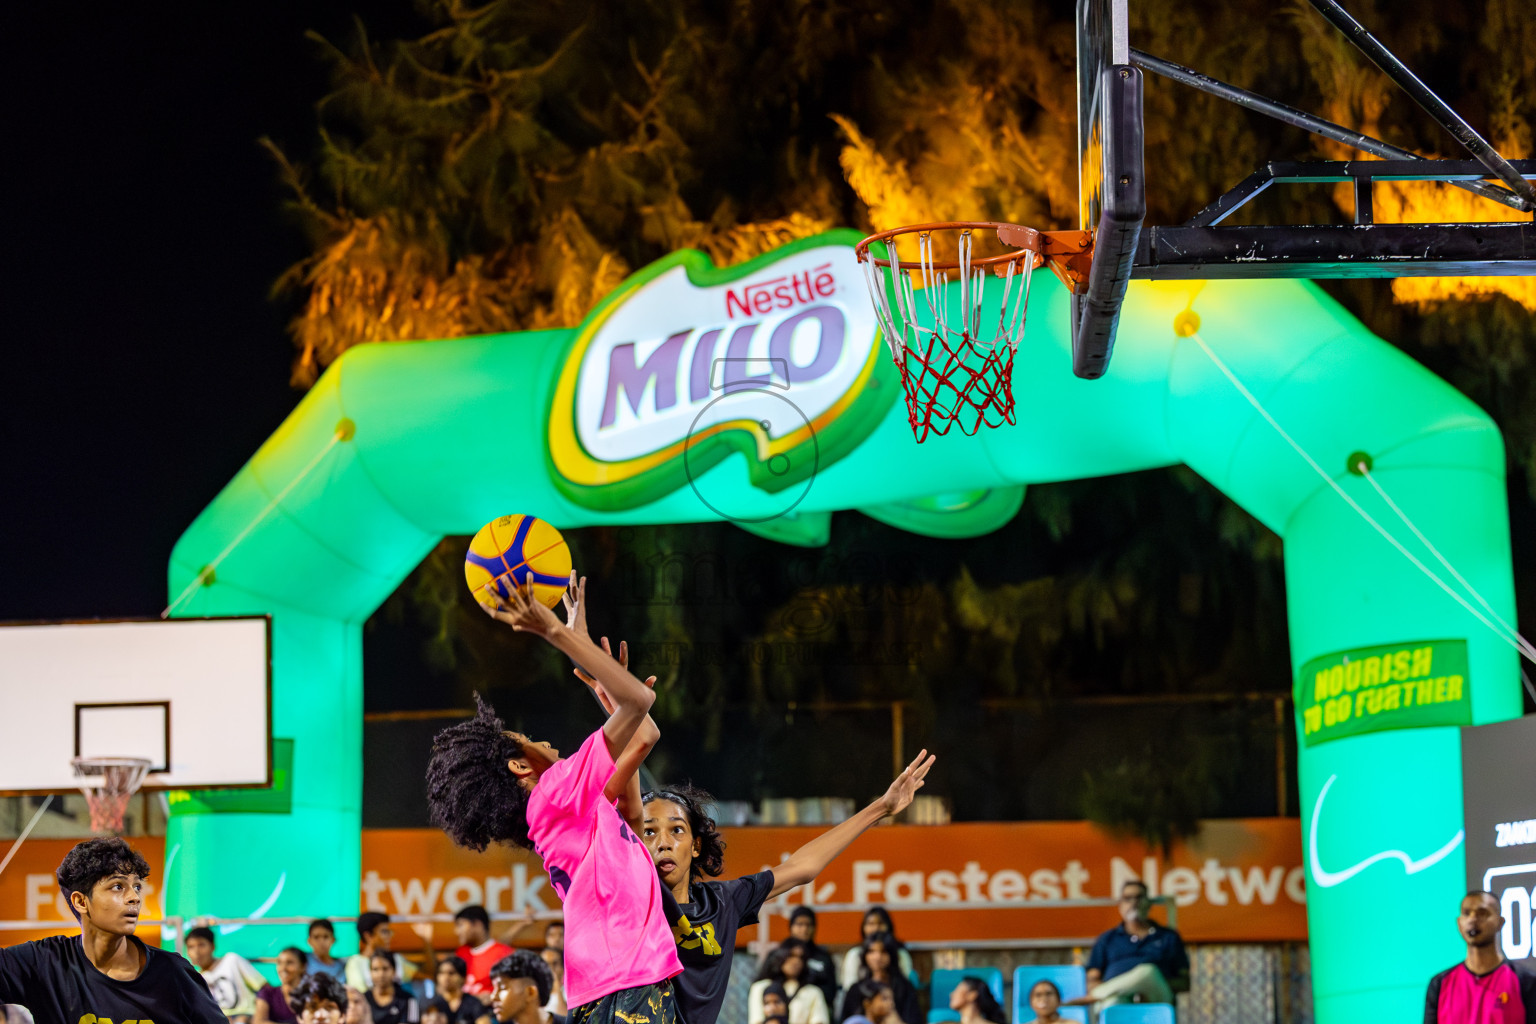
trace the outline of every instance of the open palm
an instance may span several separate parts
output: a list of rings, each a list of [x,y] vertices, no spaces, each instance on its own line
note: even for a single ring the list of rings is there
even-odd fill
[[[936,755],[930,755],[924,748],[898,777],[894,780],[881,800],[884,812],[887,816],[898,814],[910,805],[918,790],[925,785],[925,778],[936,759]]]

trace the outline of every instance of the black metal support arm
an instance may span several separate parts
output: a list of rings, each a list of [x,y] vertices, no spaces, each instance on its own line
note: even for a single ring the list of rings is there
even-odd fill
[[[1234,278],[1311,278],[1536,275],[1536,224],[1531,221],[1445,224],[1374,224],[1369,196],[1373,181],[1408,180],[1460,183],[1484,177],[1491,172],[1476,161],[1414,160],[1321,162],[1270,162],[1182,226],[1143,228],[1131,275],[1136,278],[1167,279]],[[1353,182],[1357,201],[1355,225],[1280,225],[1227,227],[1220,222],[1275,183]],[[1535,161],[1515,161],[1510,170],[1524,178],[1536,178]]]
[[[1474,129],[1388,49],[1357,21],[1335,0],[1308,0],[1313,6],[1444,128],[1448,131],[1485,167],[1529,203],[1536,204],[1536,190]]]
[[[1130,53],[1132,62],[1143,69],[1291,125],[1389,160],[1424,160],[1419,155],[1242,88],[1221,81],[1190,68],[1132,49]],[[1453,185],[1524,212],[1536,211],[1536,205],[1500,186],[1481,181],[1453,181]]]

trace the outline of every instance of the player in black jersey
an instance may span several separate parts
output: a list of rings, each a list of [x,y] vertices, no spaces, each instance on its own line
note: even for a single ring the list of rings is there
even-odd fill
[[[178,954],[148,947],[133,934],[141,912],[144,883],[150,873],[148,863],[121,838],[96,838],[74,846],[55,873],[61,890],[80,923],[81,936],[57,936],[0,949],[0,1002],[25,1005],[39,1024],[76,1024],[83,1019],[182,1022],[186,1024],[227,1024],[226,1018],[193,966]]]
[[[726,992],[738,929],[756,922],[759,909],[766,900],[814,880],[854,839],[885,817],[902,812],[912,801],[936,758],[923,750],[893,782],[885,794],[851,818],[822,834],[770,869],[729,881],[704,880],[723,873],[724,843],[705,809],[712,801],[706,792],[685,785],[645,793],[642,837],[651,851],[664,887],[670,889],[686,920],[686,930],[678,938],[678,953],[685,972],[675,980],[679,1014],[685,1024],[715,1024]]]

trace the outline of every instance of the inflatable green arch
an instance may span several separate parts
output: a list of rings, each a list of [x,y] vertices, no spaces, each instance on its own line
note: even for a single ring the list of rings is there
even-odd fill
[[[1017,426],[915,443],[852,256],[849,231],[801,241],[739,267],[717,270],[698,252],[677,253],[634,275],[575,329],[357,347],[341,358],[178,541],[168,572],[179,615],[270,613],[273,623],[274,735],[295,741],[290,814],[202,813],[194,801],[172,808],[166,910],[233,917],[355,913],[359,901],[363,623],[444,534],[467,534],[506,511],[532,512],[562,527],[703,521],[726,516],[767,535],[802,545],[824,541],[831,511],[855,508],[919,533],[960,536],[993,530],[1018,510],[1024,484],[1188,464],[1283,538],[1297,703],[1314,997],[1319,1022],[1406,1018],[1420,1005],[1427,976],[1460,955],[1448,922],[1463,884],[1458,725],[1513,718],[1521,712],[1516,653],[1369,527],[1254,410],[1174,318],[1191,309],[1202,321],[1200,337],[1353,498],[1384,521],[1382,500],[1345,466],[1354,452],[1369,455],[1377,479],[1505,621],[1515,621],[1501,437],[1471,401],[1375,336],[1309,282],[1136,283],[1127,298],[1112,372],[1092,383],[1071,376],[1065,291],[1042,274],[1014,371]],[[1393,925],[1373,934],[1368,969],[1357,959],[1361,911]],[[263,950],[256,929],[236,941]]]

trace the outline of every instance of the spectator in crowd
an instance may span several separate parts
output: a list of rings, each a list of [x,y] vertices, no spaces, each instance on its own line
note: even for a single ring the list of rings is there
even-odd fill
[[[276,968],[279,979],[279,985],[263,985],[256,994],[255,1024],[297,1024],[297,1010],[292,1009],[292,1000],[298,984],[305,977],[308,955],[297,947],[287,947],[278,954]]]
[[[484,1002],[477,997],[466,993],[467,967],[460,955],[447,956],[439,963],[436,976],[437,997],[447,1008],[450,1020],[456,1024],[474,1024],[488,1019],[488,1010]]]
[[[1026,1024],[1056,1024],[1064,1019],[1059,1012],[1062,1001],[1060,989],[1055,983],[1047,979],[1041,979],[1032,986],[1029,993],[1029,1004],[1035,1018]]]
[[[770,985],[777,985],[784,995],[789,1024],[830,1024],[829,1008],[821,989],[805,980],[806,947],[803,942],[790,938],[770,952],[748,994],[748,1024],[763,1024],[766,1014],[763,997]]]
[[[895,950],[896,961],[901,974],[910,977],[913,971],[913,963],[910,954],[895,936],[894,925],[890,916],[883,906],[874,905],[866,912],[861,925],[861,933],[864,940],[880,932],[888,936]],[[841,987],[846,990],[861,978],[861,948],[855,945],[845,956],[840,974]]]
[[[307,973],[327,973],[341,980],[345,980],[346,959],[330,956],[336,939],[334,924],[327,918],[319,918],[311,921],[308,931],[308,941],[311,951],[307,956]]]
[[[845,1019],[845,1024],[916,1024],[915,1020],[909,1022],[898,1015],[891,986],[873,979],[865,979],[855,983],[845,995],[845,1006],[850,1004],[854,1012]]]
[[[817,920],[814,910],[802,904],[793,910],[789,920],[790,936],[804,944],[806,956],[805,981],[820,988],[830,1009],[835,1006],[838,987],[836,963],[832,954],[815,943]]]
[[[365,993],[372,988],[371,959],[375,953],[389,953],[393,935],[389,914],[377,912],[365,912],[359,915],[356,924],[359,937],[359,952],[346,960],[345,981],[353,988]],[[409,990],[409,983],[419,975],[418,969],[401,955],[397,953],[392,955],[397,981]],[[436,962],[432,944],[432,925],[419,923],[412,926],[412,931],[422,939],[424,944],[424,962],[430,964]]]
[[[419,1024],[419,1006],[413,995],[397,983],[395,957],[381,949],[370,956],[371,985],[369,991],[364,994],[374,1024]]]
[[[564,927],[562,920],[550,921],[546,926],[544,939],[545,947],[563,951]]]
[[[869,997],[868,989],[860,990],[857,982],[868,980],[880,982],[888,988],[897,1018],[904,1024],[921,1024],[917,991],[907,975],[896,969],[896,952],[901,947],[888,932],[878,932],[866,937],[859,949],[859,976],[844,998],[840,1020],[845,1021],[860,1013],[863,1000]]]
[[[1500,945],[1500,935],[1505,923],[1498,900],[1491,892],[1473,890],[1462,899],[1457,920],[1458,932],[1468,948],[1464,960],[1431,978],[1427,989],[1424,1024],[1505,1024],[1509,1022],[1536,1024],[1536,974],[1505,960]],[[1530,926],[1528,922],[1525,927],[1528,937]]]
[[[964,976],[951,992],[949,998],[949,1008],[959,1013],[961,1024],[1007,1024],[1005,1013],[985,981],[973,976]],[[1059,992],[1056,999],[1059,1003]]]
[[[202,976],[216,1002],[231,1021],[249,1024],[256,1010],[255,994],[266,985],[266,979],[249,961],[234,952],[215,956],[216,945],[214,933],[209,927],[194,927],[187,932],[185,941],[188,957]]]
[[[544,1008],[555,1016],[565,1016],[569,1012],[565,996],[564,981],[564,956],[562,948],[546,946],[539,954],[549,968],[552,976],[552,984],[549,998]]]
[[[452,1024],[451,1012],[446,1002],[438,997],[434,997],[422,1006],[420,1020],[422,1024]]]
[[[526,950],[520,950],[498,962],[491,969],[494,985],[491,1001],[491,1008],[498,1024],[566,1024],[566,1018],[553,1015],[543,1008],[549,997],[552,979],[548,967],[540,956]],[[637,1014],[634,1019],[637,1023],[646,1019]]]
[[[371,1011],[365,995],[349,985],[345,985],[348,995],[348,1002],[345,1020],[345,1024],[371,1024]]]
[[[1136,996],[1145,1001],[1172,1004],[1175,992],[1187,991],[1189,986],[1189,960],[1181,937],[1175,930],[1152,922],[1148,916],[1151,906],[1147,885],[1139,880],[1130,880],[1123,884],[1118,904],[1123,923],[1100,935],[1092,948],[1086,969],[1087,995],[1070,1001],[1068,1005],[1094,1005],[1095,1016],[1107,1006],[1132,1001]]]
[[[456,954],[467,967],[464,991],[476,997],[489,995],[492,987],[489,975],[490,967],[514,952],[510,947],[490,937],[490,919],[485,907],[477,905],[466,905],[456,912],[453,925],[459,944]]]
[[[348,1013],[351,995],[358,995],[334,975],[326,972],[322,972],[304,976],[296,987],[288,1003],[303,1024],[341,1024],[345,1020],[350,1020]]]
[[[760,1006],[759,1015],[764,1022],[778,1021],[788,1024],[788,997],[782,984],[776,981],[769,981],[761,991],[759,1002]],[[749,1019],[754,1011],[749,1006]]]

